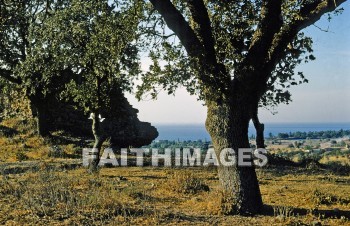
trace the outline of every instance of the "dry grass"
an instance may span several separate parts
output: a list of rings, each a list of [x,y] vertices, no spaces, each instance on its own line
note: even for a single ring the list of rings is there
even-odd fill
[[[164,225],[211,225],[309,225],[319,223],[326,225],[350,225],[349,220],[345,217],[334,218],[327,215],[327,210],[331,215],[339,211],[346,211],[348,217],[350,209],[349,199],[350,195],[350,177],[346,176],[298,174],[293,174],[293,171],[278,172],[274,170],[259,170],[259,176],[264,203],[272,208],[272,212],[253,217],[227,216],[223,215],[225,211],[222,200],[228,198],[220,190],[215,170],[204,168],[181,169],[163,168],[141,168],[137,167],[125,168],[105,168],[95,175],[87,175],[85,169],[79,169],[68,171],[50,171],[43,166],[40,172],[3,176],[0,182],[0,224],[51,224],[64,225],[79,224],[99,225],[103,224],[118,225],[134,225],[138,224],[149,225],[159,224]],[[179,182],[190,185],[199,184],[208,186],[210,190],[197,189],[186,191],[187,186],[175,184]]]
[[[320,163],[326,164],[331,162],[335,162],[343,164],[347,164],[346,163],[350,165],[350,158],[347,156],[327,156],[323,157],[320,161]]]
[[[232,198],[220,189],[219,182],[215,168],[204,168],[200,167],[186,168],[121,167],[113,168],[103,168],[98,174],[92,175],[86,173],[86,169],[81,168],[68,170],[63,166],[74,159],[80,155],[81,147],[73,142],[69,143],[61,132],[54,133],[55,140],[42,139],[33,133],[34,121],[11,119],[0,123],[0,163],[0,185],[0,225],[166,225],[350,225],[350,177],[346,159],[324,159],[329,163],[334,162],[335,171],[321,169],[309,170],[301,168],[266,168],[257,170],[263,201],[266,206],[263,214],[251,217],[224,215],[232,211]],[[15,169],[10,170],[8,164]],[[41,160],[31,162],[26,160]],[[8,163],[22,161],[22,163]]]
[[[200,192],[208,192],[209,190],[209,186],[204,183],[202,179],[197,177],[196,175],[191,172],[187,171],[175,171],[165,183],[165,187],[169,189],[170,190],[180,193],[189,194],[196,194]]]
[[[37,135],[33,132],[35,128],[35,121],[26,119],[13,118],[5,120],[0,123],[0,162],[14,162],[30,160],[48,160],[54,158],[77,158],[81,153],[82,148],[74,144],[65,142],[57,142],[61,144],[56,145],[57,141],[56,142],[55,137],[49,138],[43,138]],[[53,147],[58,147],[61,151],[60,156],[55,153],[53,155]],[[58,132],[54,133],[55,136]]]

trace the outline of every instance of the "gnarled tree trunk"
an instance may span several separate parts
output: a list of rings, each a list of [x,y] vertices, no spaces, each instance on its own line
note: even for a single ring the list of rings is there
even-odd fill
[[[250,118],[248,111],[247,104],[243,102],[239,103],[219,103],[211,102],[208,106],[208,113],[206,123],[206,127],[211,136],[216,154],[219,158],[221,151],[226,148],[234,148],[236,155],[236,164],[238,161],[237,156],[239,148],[250,148],[248,134],[248,130]],[[222,186],[227,197],[228,204],[231,206],[226,214],[254,214],[260,212],[263,205],[257,177],[253,163],[251,167],[241,167],[237,165],[227,167],[220,164],[218,168],[218,175]]]
[[[103,143],[105,140],[105,136],[101,127],[102,126],[100,120],[98,113],[93,113],[92,116],[93,123],[92,124],[92,130],[95,140],[92,152],[90,154],[90,158],[88,168],[89,173],[92,173],[97,172],[98,168],[98,165],[100,161],[100,156],[101,150]]]

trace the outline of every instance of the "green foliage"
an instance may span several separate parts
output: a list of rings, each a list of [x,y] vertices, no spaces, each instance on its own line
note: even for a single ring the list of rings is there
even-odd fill
[[[64,8],[58,10],[52,15],[46,19],[40,30],[36,30],[33,35],[37,41],[41,43],[40,47],[35,50],[37,53],[43,52],[52,56],[51,62],[60,66],[61,69],[70,68],[74,73],[74,77],[66,84],[66,88],[61,97],[71,98],[87,112],[96,111],[109,105],[108,101],[112,90],[117,87],[123,89],[129,89],[132,85],[132,77],[139,73],[137,50],[132,42],[136,39],[136,29],[138,25],[138,11],[141,5],[129,3],[128,1],[118,2],[118,6],[115,4],[110,4],[105,1],[86,1],[72,0],[67,3]]]
[[[303,149],[308,150],[312,150],[314,148],[310,145],[307,145],[303,147],[305,148]]]
[[[66,1],[44,1],[40,0],[20,1],[10,1],[2,0],[1,14],[2,22],[1,20],[0,39],[2,40],[0,48],[0,68],[2,71],[1,76],[10,81],[21,84],[21,87],[25,89],[28,96],[44,97],[49,94],[55,93],[60,85],[64,83],[62,74],[63,66],[52,60],[52,55],[44,50],[43,43],[39,41],[35,35],[36,31],[41,29],[42,24],[58,9],[64,6]]]
[[[178,87],[183,86],[192,94],[198,94],[199,98],[203,99],[204,88],[200,79],[204,65],[200,65],[197,60],[190,57],[182,44],[172,35],[167,33],[164,21],[151,11],[152,22],[160,27],[154,30],[147,30],[150,35],[145,38],[150,41],[150,54],[149,56],[153,63],[150,67],[148,72],[142,78],[143,83],[139,87],[137,97],[140,99],[144,93],[150,93],[154,99],[160,91],[166,89],[169,94],[173,94]],[[249,47],[252,43],[257,26],[259,23],[259,16],[261,5],[261,1],[244,1],[227,2],[207,1],[206,5],[210,18],[215,42],[216,57],[220,64],[224,65],[231,78],[226,77],[220,78],[221,75],[214,75],[213,84],[226,83],[235,76],[235,72],[244,64],[244,60],[248,53]],[[312,53],[312,42],[311,38],[307,37],[301,32],[284,52],[284,56],[277,65],[271,74],[265,95],[261,98],[261,105],[265,106],[269,105],[274,106],[280,103],[289,103],[291,94],[286,90],[292,86],[307,82],[302,72],[297,74],[300,78],[299,80],[295,78],[294,71],[297,65],[315,58],[308,53]],[[198,26],[191,16],[186,4],[182,1],[175,1],[177,9],[184,14],[193,30],[198,33]],[[286,4],[285,9],[287,17],[291,7]]]
[[[150,145],[144,146],[147,148],[151,148],[160,149],[169,148],[173,149],[180,148],[191,148],[196,147],[194,148],[199,148],[202,150],[207,150],[208,148],[212,143],[211,141],[205,141],[201,140],[193,141],[189,140],[185,141],[174,141],[164,140],[161,140],[157,141],[153,141]]]
[[[262,98],[260,104],[261,107],[275,107],[279,104],[283,103],[288,104],[291,100],[291,93],[287,90],[292,86],[300,85],[304,83],[308,83],[308,81],[305,77],[304,73],[300,71],[294,72],[297,66],[303,63],[307,63],[310,61],[315,60],[315,58],[312,54],[313,51],[312,46],[313,41],[310,37],[306,37],[304,33],[302,32],[297,36],[292,43],[290,43],[285,51],[285,55],[276,66],[269,79],[267,87],[267,91]]]
[[[287,133],[278,133],[277,137],[283,139],[292,139],[290,138],[297,139],[305,139],[309,138],[314,139],[336,138],[341,138],[345,136],[349,136],[350,134],[350,130],[344,130],[342,129],[338,131],[333,130],[321,131],[299,132],[301,131],[299,131]],[[335,144],[337,143],[334,140]]]
[[[289,89],[293,86],[308,82],[303,73],[296,71],[297,66],[315,59],[312,53],[312,39],[299,30],[294,35],[294,30],[288,30],[295,23],[309,20],[308,15],[303,15],[305,6],[310,3],[310,8],[315,7],[311,2],[289,1],[281,1],[281,12],[278,20],[268,21],[269,24],[265,26],[266,1],[248,1],[244,0],[234,1],[203,1],[205,9],[198,13],[202,16],[197,15],[195,7],[200,7],[201,2],[183,1],[171,1],[177,12],[172,12],[173,16],[178,12],[185,20],[181,28],[175,26],[180,26],[169,19],[165,19],[165,13],[158,15],[151,5],[147,5],[148,13],[148,20],[141,29],[145,35],[143,41],[149,45],[149,57],[153,62],[142,78],[142,84],[138,86],[137,96],[140,100],[144,96],[149,94],[155,99],[160,91],[165,90],[172,95],[178,87],[185,87],[189,93],[198,95],[200,99],[208,100],[215,96],[225,96],[230,89],[235,89],[234,84],[241,84],[241,79],[248,77],[250,73],[256,73],[258,78],[267,77],[266,81],[257,79],[261,82],[258,87],[259,107],[274,107],[282,103],[288,104],[291,100]],[[260,42],[261,46],[255,55],[250,56],[254,45],[268,35],[274,37],[270,43]],[[271,56],[278,47],[279,37],[286,35],[290,35],[279,52],[277,57]],[[190,38],[199,40],[199,46],[194,47],[186,46],[186,42],[196,42]],[[185,28],[187,23],[196,36],[182,34],[189,31]],[[335,16],[342,12],[340,8],[334,11]],[[281,25],[274,34],[271,28],[277,27]],[[205,16],[207,10],[209,22],[205,20]],[[150,1],[154,4],[160,4],[160,1]],[[250,80],[251,87],[256,85]],[[169,30],[169,23],[174,27]],[[266,31],[266,27],[272,27]]]
[[[44,103],[48,96],[67,99],[76,103],[76,108],[83,108],[86,112],[97,111],[110,105],[109,100],[116,89],[131,90],[133,77],[139,74],[139,58],[135,42],[137,38],[136,30],[141,16],[142,5],[140,1],[111,1],[103,0],[95,1],[65,0],[56,1],[52,0],[48,1],[37,0],[23,1],[9,1],[5,0],[1,2],[0,39],[0,76],[7,80],[17,83],[34,105]],[[1,111],[4,106],[0,106]]]

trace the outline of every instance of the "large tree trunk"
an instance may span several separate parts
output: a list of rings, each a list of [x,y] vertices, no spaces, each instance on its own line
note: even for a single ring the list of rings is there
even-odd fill
[[[103,142],[104,142],[104,137],[101,128],[101,123],[97,113],[95,113],[94,112],[92,121],[93,119],[92,129],[95,140],[92,152],[90,154],[90,158],[88,167],[88,171],[91,173],[97,172],[98,168],[98,165],[100,161],[100,154]]]
[[[48,110],[48,104],[46,99],[32,96],[30,96],[29,99],[31,102],[33,114],[37,119],[37,123],[36,124],[37,128],[36,129],[39,136],[45,137],[50,135],[48,123],[49,118],[48,120],[49,115]]]
[[[237,155],[239,148],[250,148],[248,136],[248,130],[250,118],[248,108],[245,109],[246,104],[224,103],[220,104],[212,102],[208,105],[208,113],[206,123],[206,127],[211,136],[216,154],[219,158],[221,151],[226,148],[234,148],[236,155],[236,163],[238,162]],[[240,167],[236,165],[227,167],[220,164],[218,168],[218,175],[224,192],[227,196],[226,200],[231,203],[224,203],[230,205],[230,208],[226,209],[226,214],[255,214],[261,211],[263,205],[258,182],[254,166],[250,167]]]
[[[48,116],[48,111],[46,103],[43,103],[37,106],[37,130],[39,135],[43,137],[51,135],[50,134],[48,124],[48,120],[49,114]]]

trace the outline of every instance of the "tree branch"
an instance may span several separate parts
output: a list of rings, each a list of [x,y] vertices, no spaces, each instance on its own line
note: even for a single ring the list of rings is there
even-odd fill
[[[155,9],[161,14],[165,21],[167,25],[178,37],[185,48],[188,54],[192,57],[201,58],[204,52],[203,47],[197,37],[195,33],[188,23],[179,11],[175,7],[170,0],[150,0]]]
[[[256,130],[256,147],[259,148],[265,148],[264,139],[264,124],[259,121],[258,112],[257,108],[256,111],[252,114],[251,118],[253,123]]]
[[[325,14],[334,10],[343,3],[348,0],[318,0],[318,1],[302,6],[299,14],[291,23],[287,24],[281,28],[280,32],[276,34],[272,45],[270,51],[270,57],[269,62],[267,65],[268,69],[273,69],[278,62],[278,61],[283,55],[285,50],[290,42],[292,42],[294,38],[300,31],[309,26],[312,25],[316,22]]]
[[[262,30],[262,34],[258,40],[258,43],[262,42],[259,46],[254,39],[248,54],[251,58],[249,60],[247,55],[246,65],[257,65],[261,68],[254,68],[259,73],[244,79],[249,83],[256,84],[255,88],[257,97],[260,99],[262,95],[266,92],[268,80],[277,63],[284,57],[285,51],[289,43],[293,41],[293,40],[301,30],[313,24],[317,21],[326,13],[333,11],[341,4],[347,0],[317,0],[310,3],[302,5],[299,11],[299,15],[296,16],[294,20],[281,26],[277,32],[271,32],[268,30],[264,34],[264,30]],[[271,18],[265,21],[274,24],[270,21],[276,20],[277,13],[269,17]],[[268,7],[270,11],[274,7]],[[264,13],[262,9],[262,19]],[[273,29],[277,29],[276,25]],[[266,45],[268,45],[268,49],[266,49]]]
[[[246,57],[240,65],[241,65],[238,69],[239,73],[234,78],[231,83],[233,88],[238,89],[237,84],[248,93],[251,100],[258,103],[266,88],[267,79],[265,78],[270,74],[263,70],[266,63],[269,57],[269,50],[274,38],[275,34],[279,32],[283,24],[281,13],[282,13],[282,4],[283,0],[263,0],[262,3],[260,17],[260,22],[254,34]]]
[[[308,4],[301,8],[300,11],[300,15],[303,19],[294,22],[294,25],[292,22],[291,26],[294,26],[298,31],[298,32],[307,27],[313,24],[318,21],[321,17],[323,15],[326,13],[334,11],[339,6],[343,3],[347,1],[348,0],[317,0],[318,4],[317,5],[313,4]]]
[[[191,11],[192,17],[194,21],[198,26],[198,31],[199,35],[202,40],[203,45],[205,49],[206,55],[208,60],[214,64],[216,64],[216,59],[215,42],[214,37],[212,31],[211,23],[206,6],[204,4],[203,0],[187,0],[190,11]]]
[[[269,48],[271,44],[276,33],[282,28],[283,22],[281,14],[282,0],[264,0],[262,5],[261,12],[261,21],[258,26],[258,27],[253,36],[252,42],[248,50],[248,54],[243,65],[251,65],[252,62],[255,65],[261,65],[265,62],[268,55]]]
[[[212,40],[213,36],[209,37],[204,37],[203,41],[203,45],[192,28],[189,25],[181,13],[175,7],[170,0],[150,0],[154,7],[161,15],[164,19],[168,27],[175,33],[186,50],[188,55],[193,58],[198,59],[198,63],[197,67],[199,71],[198,76],[200,81],[206,88],[206,92],[205,96],[212,97],[214,96],[218,99],[222,98],[222,92],[227,91],[227,87],[230,83],[230,78],[226,70],[225,66],[217,63],[216,59],[212,62],[208,62],[208,56],[215,57],[214,40]],[[197,5],[193,0],[193,4],[196,5],[195,13],[198,21],[199,17],[203,17],[203,15],[198,15],[203,12],[196,11],[203,8],[206,9],[203,2],[201,6]],[[207,14],[206,22],[200,23],[203,29],[208,26],[210,26],[209,16]]]

